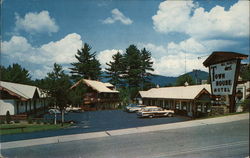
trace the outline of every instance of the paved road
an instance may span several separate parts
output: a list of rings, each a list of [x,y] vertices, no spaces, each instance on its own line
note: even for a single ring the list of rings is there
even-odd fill
[[[26,157],[24,158],[33,157],[53,157],[102,158],[161,158],[165,157],[174,158],[186,157],[194,158],[202,157],[207,158],[222,157],[243,158],[249,156],[249,119],[244,120],[224,123],[216,124],[209,124],[190,127],[142,133],[129,134],[105,137],[67,142],[42,145],[28,147],[16,148],[2,150],[2,155],[8,157]]]
[[[110,130],[129,128],[146,126],[164,124],[179,122],[190,120],[189,118],[185,117],[178,116],[172,117],[157,118],[149,119],[142,119],[137,117],[135,113],[128,113],[121,110],[107,110],[103,111],[98,111],[78,113],[68,113],[65,117],[66,120],[73,120],[77,122],[75,126],[65,129],[53,131],[47,131],[28,133],[9,135],[3,135],[1,138],[1,142],[6,142],[20,140],[39,138],[54,136],[74,134],[94,132]],[[52,116],[46,115],[47,120]]]

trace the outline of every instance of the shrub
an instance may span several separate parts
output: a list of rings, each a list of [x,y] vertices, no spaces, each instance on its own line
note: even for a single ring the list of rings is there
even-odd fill
[[[15,123],[20,123],[20,120],[14,120]]]
[[[0,120],[0,124],[5,124],[5,121],[4,120]]]
[[[41,121],[40,120],[36,120],[36,124],[41,124]]]
[[[8,125],[11,121],[11,118],[10,113],[8,110],[6,113],[6,121]]]
[[[30,118],[28,118],[27,122],[28,120],[28,124],[32,124],[33,122],[34,121]]]
[[[245,99],[241,104],[242,108],[243,106],[243,111],[249,111],[250,105],[250,99]]]

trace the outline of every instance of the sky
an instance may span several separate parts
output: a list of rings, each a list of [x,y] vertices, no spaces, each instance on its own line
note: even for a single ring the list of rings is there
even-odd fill
[[[245,0],[241,1],[235,0],[193,0],[187,1],[175,0],[71,0],[1,0],[1,65],[6,66],[17,63],[29,71],[33,79],[40,79],[46,76],[46,74],[52,70],[54,63],[61,64],[66,72],[68,72],[72,62],[76,62],[75,55],[78,49],[81,49],[84,43],[88,43],[92,47],[91,52],[96,52],[96,57],[100,62],[103,70],[106,66],[106,63],[112,60],[112,55],[118,52],[125,53],[130,44],[134,44],[140,49],[145,48],[151,52],[153,62],[154,74],[169,76],[178,76],[194,69],[209,71],[202,63],[213,51],[231,51],[249,55],[249,1]]]

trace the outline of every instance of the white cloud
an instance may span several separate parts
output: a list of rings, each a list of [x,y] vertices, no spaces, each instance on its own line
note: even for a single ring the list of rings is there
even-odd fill
[[[160,5],[156,15],[152,17],[154,25],[154,29],[159,32],[165,33],[174,32],[178,32],[185,33],[189,35],[194,38],[205,39],[209,39],[223,37],[249,37],[249,1],[240,1],[231,6],[227,12],[224,7],[216,6],[209,11],[205,11],[205,9],[195,4],[191,1],[163,1]]]
[[[207,71],[207,67],[206,69],[202,64],[204,60],[205,59],[199,60],[198,61],[197,55],[186,53],[186,54],[182,52],[174,55],[168,55],[163,57],[159,59],[154,59],[154,64],[155,74],[159,74],[169,76],[178,76],[185,73],[185,55],[186,57],[186,72],[189,72],[193,70],[194,69],[199,69],[205,71]]]
[[[116,8],[111,11],[112,15],[112,17],[109,17],[104,20],[103,21],[104,24],[112,24],[116,22],[116,21],[120,21],[122,24],[129,25],[133,23],[133,21],[129,18],[125,16],[124,15],[123,13]]]
[[[219,50],[224,47],[227,46],[233,46],[238,44],[234,42],[229,40],[207,40],[205,41],[197,40],[193,38],[189,38],[178,43],[172,42],[167,43],[164,47],[164,45],[157,45],[150,43],[145,44],[141,43],[137,44],[141,48],[145,47],[146,49],[151,51],[154,63],[154,69],[155,69],[154,73],[169,76],[177,76],[185,72],[185,55],[186,57],[186,72],[192,71],[194,69],[198,69],[202,70],[207,71],[207,68],[204,67],[202,63],[206,57],[199,60],[198,61],[198,57],[205,56],[209,54],[214,51]]]
[[[99,61],[101,65],[102,69],[108,68],[107,67],[106,63],[110,63],[108,62],[113,61],[112,58],[112,56],[116,54],[117,52],[121,52],[119,53],[123,54],[123,50],[119,50],[114,49],[110,50],[104,50],[100,52],[97,56],[97,58]]]
[[[54,19],[50,17],[49,12],[47,11],[42,11],[39,13],[33,13],[31,12],[26,14],[23,18],[16,14],[16,20],[15,24],[16,24],[15,30],[17,31],[19,30],[23,30],[30,33],[41,33],[45,32],[51,34],[49,33],[57,32],[59,28],[56,23]]]
[[[1,43],[2,49],[2,53],[11,58],[16,60],[23,61],[33,64],[39,64],[44,66],[49,67],[55,63],[55,62],[59,64],[68,64],[72,62],[76,61],[75,56],[78,48],[79,50],[82,46],[83,42],[81,39],[81,36],[75,33],[71,33],[73,34],[69,34],[62,39],[57,41],[48,43],[43,45],[39,47],[33,47],[27,40],[27,39],[21,36],[13,36],[9,41],[5,41]],[[42,71],[37,70],[33,72],[35,75],[42,76]],[[47,71],[43,73],[44,77],[48,71]],[[45,69],[48,70],[48,68]]]

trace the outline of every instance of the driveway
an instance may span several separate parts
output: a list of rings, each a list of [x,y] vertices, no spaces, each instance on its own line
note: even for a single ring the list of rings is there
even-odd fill
[[[102,131],[120,129],[146,126],[164,124],[179,122],[190,120],[189,118],[180,116],[170,117],[157,118],[147,119],[148,118],[142,119],[137,117],[135,113],[128,113],[121,110],[107,110],[103,111],[97,111],[78,113],[69,113],[65,115],[65,120],[72,120],[77,121],[75,125],[65,129],[50,131],[45,131],[29,133],[18,134],[10,135],[1,135],[1,142],[5,142],[12,141],[29,139],[46,137],[63,135],[74,134]],[[48,119],[53,118],[53,115],[45,115],[45,118]]]

